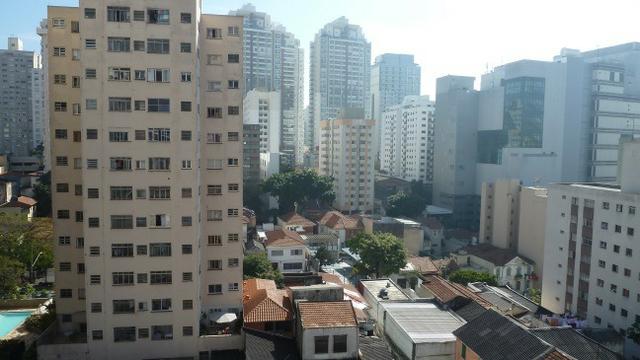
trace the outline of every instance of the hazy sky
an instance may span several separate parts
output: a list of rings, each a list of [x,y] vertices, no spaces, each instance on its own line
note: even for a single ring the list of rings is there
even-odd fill
[[[508,0],[252,0],[257,10],[269,13],[274,21],[284,25],[300,39],[308,59],[309,42],[322,26],[340,16],[346,16],[352,23],[360,25],[372,46],[372,61],[376,55],[387,52],[407,53],[414,54],[422,69],[422,93],[434,95],[436,78],[448,74],[479,76],[488,68],[523,58],[549,60],[564,47],[577,48],[583,50],[640,40],[640,0],[610,0],[605,2],[590,0],[538,0],[532,1]],[[1,49],[6,47],[4,38],[14,34],[23,38],[28,49],[39,50],[39,39],[34,30],[46,13],[46,4],[77,6],[78,0],[0,0],[0,29]],[[248,1],[242,0],[204,0],[204,12],[226,14],[229,10],[238,8]]]

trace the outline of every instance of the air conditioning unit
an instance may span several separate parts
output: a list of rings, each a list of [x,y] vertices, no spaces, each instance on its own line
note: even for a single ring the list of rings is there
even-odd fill
[[[148,310],[147,303],[148,302],[139,302],[138,305],[138,310],[141,311],[146,311]]]

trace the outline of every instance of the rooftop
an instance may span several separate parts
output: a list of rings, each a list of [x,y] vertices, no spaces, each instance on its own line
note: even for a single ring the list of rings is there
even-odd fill
[[[335,301],[317,302],[305,301],[298,302],[298,308],[299,316],[302,328],[324,328],[347,327],[357,327],[357,322],[351,302],[347,300]]]
[[[304,246],[304,242],[301,236],[297,232],[284,229],[279,229],[265,232],[266,239],[265,246],[270,247],[277,247],[300,246]]]
[[[526,359],[535,359],[551,351],[552,347],[527,331],[508,318],[499,314],[492,310],[488,310],[473,320],[458,329],[454,331],[454,335],[482,359],[487,360]]]
[[[515,258],[518,257],[532,264],[535,263],[527,258],[517,254],[517,252],[513,250],[499,248],[487,243],[475,245],[470,245],[460,249],[460,253],[465,252],[468,254],[473,255],[489,262],[497,266],[503,266]]]
[[[361,280],[360,283],[363,287],[369,291],[372,295],[380,300],[390,300],[394,301],[401,300],[408,300],[409,298],[392,280],[388,279],[374,279],[370,280]],[[379,294],[383,289],[386,290],[386,294],[385,298],[380,298]]]
[[[423,302],[386,302],[382,304],[388,316],[387,321],[391,319],[411,338],[413,343],[444,342],[455,341],[455,337],[452,333],[466,322],[451,312],[439,309],[435,304]]]
[[[287,321],[291,320],[291,305],[290,300],[286,291],[276,289],[274,280],[254,279],[250,279],[243,282],[243,318],[245,323],[267,322],[278,321]]]
[[[315,226],[314,222],[295,212],[290,212],[286,214],[278,217],[280,219],[288,225],[297,225],[305,227],[308,226]]]
[[[361,356],[360,357],[361,360],[386,360],[393,359],[393,356],[388,347],[387,343],[382,339],[378,337],[374,336],[359,336],[359,348]]]
[[[475,301],[485,308],[491,307],[491,303],[479,296],[471,290],[463,285],[452,282],[436,275],[427,275],[424,279],[422,286],[429,290],[441,304],[448,304],[459,298],[464,298]]]
[[[556,347],[565,353],[577,359],[594,359],[605,360],[609,359],[613,360],[621,358],[617,354],[605,347],[592,340],[570,327],[560,328],[543,328],[530,330],[535,336]]]
[[[0,204],[0,208],[19,208],[28,209],[32,207],[37,203],[36,200],[30,197],[24,196],[20,196],[16,198],[13,198],[9,201],[1,205]]]
[[[421,257],[413,256],[407,258],[407,266],[402,270],[409,271],[414,271],[418,272],[422,274],[438,274],[439,270],[435,263],[431,259],[430,257]]]
[[[245,353],[246,359],[259,360],[297,360],[299,359],[297,347],[295,339],[288,338],[251,329],[246,328],[244,329],[245,337]]]
[[[361,225],[358,219],[353,217],[349,216],[343,214],[338,211],[327,211],[322,217],[319,222],[321,224],[333,229],[357,229],[361,227]]]

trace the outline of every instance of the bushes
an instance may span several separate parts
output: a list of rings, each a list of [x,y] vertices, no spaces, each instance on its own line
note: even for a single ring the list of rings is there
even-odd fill
[[[38,315],[33,315],[26,319],[24,324],[27,329],[32,332],[38,333],[42,333],[47,327],[55,321],[56,315],[52,312],[42,314]]]

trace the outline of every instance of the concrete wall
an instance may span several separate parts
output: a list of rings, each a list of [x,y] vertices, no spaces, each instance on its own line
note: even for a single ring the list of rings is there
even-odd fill
[[[535,263],[534,267],[538,280],[532,282],[533,286],[537,288],[541,288],[543,272],[545,237],[547,205],[547,189],[530,187],[522,187],[520,196],[518,242],[517,247],[518,253],[534,261]]]
[[[358,327],[337,327],[335,328],[307,329],[302,329],[301,339],[302,337],[301,350],[302,360],[319,359],[356,359],[358,356]],[[325,354],[315,354],[315,345],[314,340],[315,336],[329,336],[329,353]],[[343,353],[333,353],[333,335],[347,335],[347,352]]]

